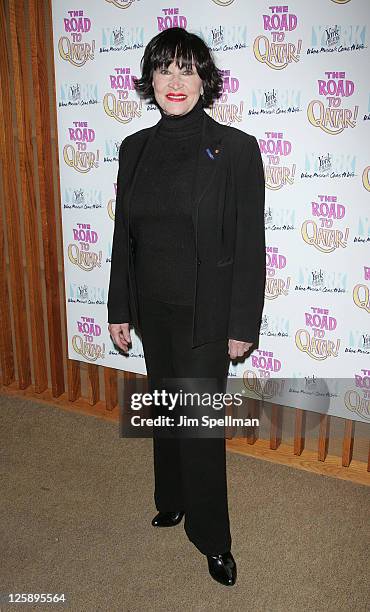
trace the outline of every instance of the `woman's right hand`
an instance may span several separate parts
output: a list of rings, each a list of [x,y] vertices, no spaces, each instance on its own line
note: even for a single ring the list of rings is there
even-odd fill
[[[129,351],[128,350],[128,344],[131,343],[131,338],[129,328],[129,323],[120,323],[118,324],[114,323],[108,325],[108,329],[114,343],[125,352]]]

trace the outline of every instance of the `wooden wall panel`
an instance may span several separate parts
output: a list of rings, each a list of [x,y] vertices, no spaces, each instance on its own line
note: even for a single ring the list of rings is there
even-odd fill
[[[0,210],[0,313],[0,371],[1,369],[0,379],[3,385],[10,385],[15,379],[15,367],[13,349],[10,306],[10,298],[7,280],[6,251],[6,243],[5,236],[6,228],[4,225],[4,216]],[[4,134],[4,130],[0,130],[0,198],[3,203],[7,197],[9,200],[7,178],[4,169],[4,163],[6,159],[6,147]],[[2,101],[3,99],[1,91],[2,83],[0,78],[0,116],[4,117]]]
[[[295,424],[294,447],[294,455],[301,455],[304,448],[305,438],[305,430],[306,412],[301,409],[296,409],[295,414]]]
[[[23,219],[25,242],[24,246],[27,272],[31,341],[35,390],[38,394],[47,388],[46,351],[40,268],[40,252],[37,220],[38,216],[36,200],[36,184],[33,158],[32,135],[32,101],[29,86],[29,75],[24,55],[26,43],[25,3],[20,0],[9,0],[9,13],[12,59],[12,67],[15,101],[14,108],[15,114],[20,180],[20,201]]]
[[[281,442],[282,418],[282,410],[281,406],[273,404],[271,414],[271,420],[270,443],[270,449],[276,450],[279,446]]]
[[[353,447],[355,427],[355,422],[347,419],[346,418],[343,440],[342,465],[346,467],[349,466],[352,459]]]
[[[318,450],[318,461],[325,461],[327,455],[330,431],[330,416],[326,415],[321,415],[320,422],[320,428]]]
[[[51,384],[53,396],[57,397],[65,391],[64,378],[64,370],[60,366],[60,357],[63,353],[58,264],[57,241],[57,225],[54,220],[57,218],[53,182],[51,126],[50,106],[54,107],[54,100],[50,99],[47,67],[45,61],[47,50],[52,48],[51,29],[50,36],[46,37],[45,17],[42,3],[38,0],[27,0],[26,7],[30,33],[30,44],[36,138],[41,224],[46,295],[48,329],[49,333],[49,355],[51,375]]]
[[[11,76],[12,72],[10,51],[11,47],[9,31],[7,25],[7,18],[5,2],[0,2],[0,70],[1,92],[1,104],[3,127],[0,139],[4,182],[3,186],[6,235],[9,255],[9,271],[11,302],[10,304],[14,322],[14,335],[13,340],[16,353],[17,381],[20,389],[26,389],[31,383],[31,367],[28,330],[25,279],[23,265],[21,224],[18,197],[17,165],[16,156],[16,145],[13,132],[13,101],[11,95]],[[3,346],[8,346],[5,336],[2,342]]]
[[[114,409],[117,404],[118,396],[117,391],[118,379],[117,374],[117,370],[111,368],[105,367],[104,370],[105,399],[106,409],[110,411]]]

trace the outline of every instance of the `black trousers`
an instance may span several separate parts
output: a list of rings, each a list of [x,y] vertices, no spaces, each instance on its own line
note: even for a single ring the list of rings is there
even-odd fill
[[[231,538],[228,512],[225,437],[183,437],[179,434],[165,437],[158,435],[153,427],[153,450],[155,483],[154,498],[157,510],[162,512],[184,510],[184,529],[190,541],[204,554],[217,554],[231,550]],[[144,354],[148,376],[149,390],[164,388],[161,378],[180,378],[188,380],[187,390],[204,392],[204,380],[210,378],[207,388],[210,394],[215,391],[224,393],[226,388],[229,360],[227,339],[192,348],[192,306],[172,304],[150,299],[139,295],[139,316]]]

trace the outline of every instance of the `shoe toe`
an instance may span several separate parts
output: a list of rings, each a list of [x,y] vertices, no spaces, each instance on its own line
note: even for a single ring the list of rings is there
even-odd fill
[[[237,576],[237,569],[235,561],[230,551],[217,555],[207,555],[209,570],[210,575],[217,581],[222,584],[227,586],[231,586],[235,584]]]
[[[181,520],[184,514],[183,510],[176,512],[159,512],[152,520],[151,525],[158,527],[168,527],[177,525]]]

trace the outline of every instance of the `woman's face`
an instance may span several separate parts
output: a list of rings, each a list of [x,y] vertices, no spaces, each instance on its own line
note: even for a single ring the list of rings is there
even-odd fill
[[[199,99],[202,87],[202,81],[197,72],[195,65],[193,64],[191,70],[184,67],[180,69],[174,61],[166,68],[157,68],[153,73],[152,85],[154,90],[155,99],[165,114],[176,115],[180,116],[190,111],[195,105]]]

